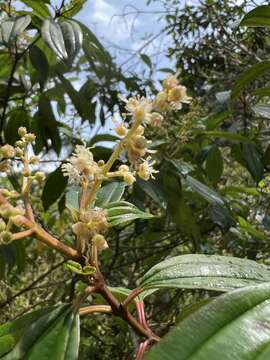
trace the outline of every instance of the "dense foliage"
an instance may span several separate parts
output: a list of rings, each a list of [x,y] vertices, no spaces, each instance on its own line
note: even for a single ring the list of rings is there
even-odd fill
[[[1,1],[0,50],[0,164],[1,178],[0,201],[0,299],[0,359],[77,359],[118,359],[254,359],[267,360],[270,352],[269,309],[270,292],[269,243],[270,220],[269,195],[270,147],[269,142],[270,96],[268,51],[269,47],[270,5],[255,7],[249,2],[211,0],[182,6],[180,1],[164,1],[167,24],[166,31],[173,41],[167,55],[176,61],[176,69],[162,69],[170,74],[158,84],[135,74],[124,74],[91,30],[73,17],[84,8],[85,0],[61,1],[57,7],[51,0]],[[94,128],[109,122],[115,130],[105,134],[96,134]]]

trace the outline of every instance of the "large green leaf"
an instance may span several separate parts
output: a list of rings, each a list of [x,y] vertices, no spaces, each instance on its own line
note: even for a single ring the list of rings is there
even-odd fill
[[[117,202],[113,202],[102,207],[106,209],[108,222],[111,226],[114,226],[132,221],[136,219],[149,219],[153,218],[153,215],[149,213],[144,212],[140,210],[134,205],[128,202],[124,201],[121,201]]]
[[[3,45],[9,46],[14,45],[18,37],[27,27],[31,22],[31,17],[28,15],[24,16],[14,17],[8,19],[1,23],[0,28],[0,44],[5,44]]]
[[[263,282],[270,282],[270,269],[266,266],[250,260],[224,256],[210,255],[193,254],[191,255],[182,255],[167,259],[156,265],[147,272],[141,280],[140,287],[146,290],[164,288],[194,288],[221,291],[227,291],[236,288],[256,284]]]
[[[270,25],[270,6],[268,5],[263,5],[255,8],[245,15],[240,24],[240,26],[257,27],[269,27]]]
[[[224,198],[217,192],[194,178],[188,175],[185,178],[188,185],[195,191],[211,204],[224,206],[226,202]]]
[[[69,305],[62,305],[52,308],[44,308],[28,314],[12,322],[0,326],[0,357],[4,360],[19,360],[23,359],[34,360],[38,359],[43,360],[55,359],[64,360],[76,360],[78,356],[79,340],[79,315],[74,313]]]
[[[255,80],[270,70],[270,61],[263,61],[249,68],[242,73],[240,75],[235,82],[235,83],[232,90],[232,98],[236,97],[240,94],[244,87],[245,87],[251,82]]]
[[[270,311],[270,284],[268,283],[239,289],[224,295],[213,300],[208,304],[202,307],[177,325],[160,343],[154,346],[145,357],[145,360],[238,360],[268,360],[270,357],[270,329],[269,325]]]
[[[82,32],[80,27],[77,22],[69,20],[63,21],[58,23],[51,19],[46,19],[43,23],[41,31],[43,39],[46,43],[57,56],[65,63],[70,67],[78,54],[81,48],[83,39]]]
[[[99,207],[105,206],[106,205],[110,203],[120,201],[124,192],[126,184],[123,182],[112,182],[104,186],[97,192],[95,205]]]

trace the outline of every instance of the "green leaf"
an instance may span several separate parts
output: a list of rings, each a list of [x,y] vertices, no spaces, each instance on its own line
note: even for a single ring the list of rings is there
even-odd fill
[[[87,276],[94,274],[96,272],[96,268],[92,266],[86,266],[82,267],[81,264],[71,260],[68,260],[64,265],[66,269],[74,273]]]
[[[152,69],[152,64],[151,60],[149,56],[145,54],[140,54],[140,56],[144,63],[151,69]]]
[[[71,0],[68,5],[66,9],[66,6],[65,9],[64,13],[65,17],[70,18],[77,14],[83,7],[87,0]]]
[[[213,146],[210,150],[207,155],[205,168],[207,176],[211,182],[216,183],[219,181],[222,175],[223,171],[223,161],[220,150],[217,146]]]
[[[260,231],[256,229],[247,221],[242,217],[238,216],[239,226],[241,230],[258,239],[265,241],[267,241],[268,238],[267,235]]]
[[[185,178],[187,184],[207,201],[212,204],[217,205],[217,204],[223,206],[225,205],[225,199],[218,193],[204,184],[199,181],[188,175]]]
[[[233,133],[222,131],[218,131],[214,130],[212,131],[206,131],[200,132],[198,133],[204,135],[207,137],[222,138],[228,140],[240,142],[245,143],[252,143],[252,141],[246,137],[235,133]]]
[[[256,105],[252,107],[252,109],[255,113],[258,116],[263,117],[267,119],[270,119],[270,105]]]
[[[151,268],[142,278],[139,287],[145,290],[164,288],[178,288],[201,289],[220,291],[228,291],[236,288],[270,281],[270,269],[266,266],[255,261],[226,256],[210,255],[193,254],[191,255],[182,255],[167,259]]]
[[[22,0],[22,2],[33,10],[33,14],[40,18],[41,19],[47,18],[51,16],[49,10],[47,6],[43,1],[31,0]]]
[[[47,58],[43,52],[40,48],[34,45],[30,48],[29,53],[30,60],[33,66],[37,71],[37,75],[39,83],[40,83],[41,89],[43,89],[48,78],[49,74],[49,65],[47,59]]]
[[[157,180],[153,180],[145,181],[137,177],[136,181],[136,185],[137,185],[151,198],[162,208],[166,208],[167,204],[167,199],[163,189],[162,188],[160,184]]]
[[[114,202],[106,205],[102,208],[106,209],[108,223],[112,226],[114,226],[132,221],[136,219],[149,219],[153,218],[153,215],[149,213],[144,212],[140,210],[134,205],[128,202],[122,201],[118,201],[120,202]]]
[[[3,44],[9,47],[9,46],[13,46],[16,41],[18,37],[28,26],[31,22],[31,17],[28,15],[24,16],[22,16],[10,18],[1,23],[0,28],[0,44],[2,43]]]
[[[15,145],[14,144],[18,139],[19,141],[18,128],[22,126],[23,126],[29,129],[30,122],[31,120],[30,115],[25,111],[27,110],[23,109],[17,108],[19,109],[14,109],[9,112],[8,115],[8,120],[4,130],[5,138],[6,142],[11,145]]]
[[[215,299],[192,314],[181,322],[156,345],[152,347],[145,357],[145,360],[220,360],[231,360],[235,359],[240,360],[268,360],[270,355],[270,332],[268,324],[270,315],[270,284],[262,284],[236,290]]]
[[[240,24],[240,26],[257,27],[269,27],[270,25],[270,6],[268,5],[263,5],[255,8],[245,15]]]
[[[80,27],[77,22],[69,20],[63,21],[58,23],[51,19],[46,19],[43,23],[41,31],[42,37],[45,42],[51,49],[63,62],[69,66],[71,66],[74,60],[78,54],[81,48],[83,39],[82,32]]]
[[[81,188],[78,186],[73,186],[69,188],[66,194],[66,207],[70,210],[72,214],[76,216],[77,212],[79,212],[79,208],[80,206],[79,201],[81,192]]]
[[[46,210],[61,197],[67,185],[67,177],[64,177],[60,166],[56,170],[49,175],[45,184],[42,194],[42,203],[45,210]]]
[[[26,358],[30,360],[40,359],[41,360],[57,359],[68,360],[66,359],[74,360],[77,358],[79,345],[79,315],[74,313],[69,305],[60,305],[60,306],[49,308],[44,308],[28,314],[12,322],[7,323],[0,326],[0,342],[5,344],[4,348],[1,347],[1,359],[6,360],[20,360]]]
[[[104,186],[100,189],[99,190],[96,195],[96,200],[95,205],[98,207],[103,207],[108,204],[114,202],[120,201],[125,190],[126,184],[123,182],[113,182]]]
[[[260,88],[253,91],[254,95],[261,96],[261,97],[266,96],[270,96],[270,88],[268,87],[264,87],[266,88]]]
[[[242,150],[242,154],[244,161],[245,159],[246,166],[248,170],[251,174],[254,179],[257,183],[263,178],[264,172],[264,167],[262,161],[262,156],[256,146],[252,144],[243,144]]]
[[[248,84],[254,80],[256,80],[261,76],[270,70],[270,61],[263,61],[258,64],[254,65],[242,73],[240,75],[237,79],[233,87],[232,92],[232,98],[234,98],[238,96],[241,92]]]
[[[90,116],[91,116],[91,110],[89,113],[89,105],[86,100],[82,97],[81,97],[79,92],[75,89],[74,88],[69,80],[65,78],[62,74],[58,73],[58,76],[62,83],[64,87],[64,88],[71,100],[78,113],[84,121],[86,119],[92,120]]]

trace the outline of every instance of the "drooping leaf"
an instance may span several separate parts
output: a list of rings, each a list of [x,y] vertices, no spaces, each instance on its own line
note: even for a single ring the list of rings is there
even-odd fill
[[[221,177],[223,172],[223,161],[220,150],[217,146],[213,146],[210,150],[207,155],[205,168],[207,176],[212,183],[217,183]]]
[[[41,89],[43,89],[46,82],[48,78],[49,72],[49,65],[47,59],[45,55],[40,48],[36,46],[32,46],[29,51],[29,54],[30,60],[33,66],[36,70],[38,80],[41,86]]]
[[[42,194],[42,203],[45,210],[46,210],[61,197],[67,185],[67,181],[68,177],[64,177],[60,166],[56,170],[49,175],[45,184]]]
[[[70,67],[78,54],[81,48],[83,39],[82,32],[80,27],[77,22],[69,20],[63,21],[59,23],[55,21],[50,19],[46,19],[43,23],[41,31],[43,39],[46,43],[57,56],[65,63]]]
[[[201,182],[197,180],[189,175],[188,174],[185,178],[186,181],[189,186],[211,204],[224,206],[226,202],[224,198],[217,192]]]
[[[20,34],[24,31],[31,22],[31,17],[28,15],[24,16],[22,16],[10,18],[1,23],[0,28],[0,45],[1,43],[7,46],[13,46],[15,42]]]
[[[202,307],[181,322],[145,355],[145,360],[215,360],[219,359],[226,360],[230,360],[234,359],[241,360],[253,359],[260,360],[268,360],[270,355],[270,332],[269,328],[270,304],[270,284],[264,284],[246,287],[226,294],[213,300],[208,304]]]
[[[104,186],[97,192],[96,197],[95,205],[98,207],[102,207],[110,203],[120,201],[124,192],[126,185],[124,182],[112,182]]]
[[[136,219],[149,219],[153,218],[153,215],[149,213],[144,212],[140,210],[134,205],[128,202],[124,201],[120,201],[118,202],[114,202],[106,205],[102,207],[106,210],[108,223],[112,226],[114,226],[132,221]]]
[[[262,156],[257,148],[257,147],[252,144],[243,144],[242,153],[243,159],[245,160],[246,166],[256,182],[258,182],[263,178],[264,172],[264,167],[262,161]]]

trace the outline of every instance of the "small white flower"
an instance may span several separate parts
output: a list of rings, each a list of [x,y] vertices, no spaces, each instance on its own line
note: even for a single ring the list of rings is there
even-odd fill
[[[133,96],[135,97],[131,97],[128,99],[121,97],[119,98],[126,103],[125,109],[129,112],[125,115],[132,115],[135,121],[136,120],[142,121],[146,120],[147,116],[152,110],[152,104],[150,101],[143,97],[137,96]]]
[[[148,181],[150,178],[155,179],[154,174],[159,172],[153,168],[153,166],[155,163],[155,162],[150,156],[143,160],[143,161],[139,166],[137,173],[140,178],[146,181]]]
[[[68,163],[62,165],[62,169],[64,176],[68,176],[71,183],[78,184],[82,183],[84,181],[93,181],[98,178],[101,174],[101,170],[97,163],[93,160],[93,155],[90,150],[90,148],[88,148],[84,145],[77,145],[74,152],[68,161]]]

